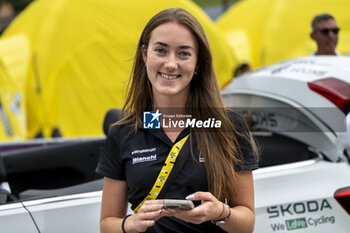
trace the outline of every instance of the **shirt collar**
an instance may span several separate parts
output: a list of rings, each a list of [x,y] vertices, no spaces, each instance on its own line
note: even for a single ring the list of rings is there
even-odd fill
[[[317,55],[316,55],[316,51],[313,51],[311,55],[312,56],[319,56]],[[340,53],[337,51],[335,51],[336,55],[334,56],[340,56]]]

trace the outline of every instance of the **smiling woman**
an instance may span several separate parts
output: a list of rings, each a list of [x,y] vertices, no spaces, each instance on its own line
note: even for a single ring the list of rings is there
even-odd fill
[[[198,46],[193,34],[184,26],[175,22],[168,22],[159,26],[152,32],[148,48],[143,45],[143,58],[147,68],[148,77],[152,85],[152,89],[155,100],[168,97],[186,100],[190,90],[190,82],[194,74],[197,61],[198,51]]]
[[[197,20],[187,11],[177,8],[162,10],[150,20],[141,34],[136,54],[127,97],[120,120],[110,129],[106,144],[96,171],[105,177],[104,182],[100,225],[102,233],[127,232],[252,232],[254,228],[254,196],[252,170],[257,168],[255,145],[242,119],[237,114],[231,113],[224,107],[214,70],[209,44],[203,29]],[[195,207],[190,209],[170,208],[164,206],[164,199],[188,199],[195,202]],[[141,123],[146,112],[149,117],[149,124],[163,116],[180,116],[177,123],[169,117],[168,125],[159,123],[155,129],[150,130]],[[135,214],[125,216],[128,200],[131,204]],[[187,116],[191,116],[190,124],[185,125],[184,121]],[[212,126],[210,130],[205,125]]]

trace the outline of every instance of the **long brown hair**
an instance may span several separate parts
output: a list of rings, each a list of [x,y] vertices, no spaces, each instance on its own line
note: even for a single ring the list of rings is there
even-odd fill
[[[152,18],[145,27],[141,35],[134,61],[132,76],[129,82],[127,95],[125,104],[122,111],[121,120],[116,124],[132,124],[135,131],[141,123],[141,118],[140,114],[148,108],[153,101],[152,90],[150,81],[148,80],[146,68],[142,55],[143,47],[147,50],[152,31],[160,25],[169,22],[175,22],[185,26],[193,33],[199,45],[198,50],[197,70],[191,81],[190,88],[190,93],[186,107],[193,118],[201,119],[205,116],[221,120],[221,129],[216,129],[208,130],[196,128],[191,129],[191,141],[195,140],[201,153],[205,160],[205,164],[208,182],[208,190],[222,202],[227,197],[232,204],[232,194],[235,189],[234,185],[236,177],[235,166],[242,165],[242,156],[236,135],[240,135],[250,142],[249,135],[243,135],[239,134],[229,118],[228,113],[223,103],[214,70],[213,63],[208,41],[204,31],[200,24],[195,17],[183,9],[177,8],[172,8],[161,11]]]

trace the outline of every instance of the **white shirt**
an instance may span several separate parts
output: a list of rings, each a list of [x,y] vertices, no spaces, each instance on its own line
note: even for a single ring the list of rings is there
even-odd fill
[[[314,50],[311,55],[312,56],[319,56],[321,55],[316,55],[316,53]],[[337,51],[335,51],[336,55],[334,56],[341,56],[339,52]]]

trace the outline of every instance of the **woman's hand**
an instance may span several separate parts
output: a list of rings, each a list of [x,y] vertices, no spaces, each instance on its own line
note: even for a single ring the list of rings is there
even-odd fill
[[[164,207],[162,203],[162,200],[148,200],[150,201],[145,201],[141,208],[139,209],[138,213],[131,216],[127,219],[124,225],[125,227],[126,232],[142,232],[146,231],[148,227],[153,226],[158,219],[164,216],[168,216],[168,212],[162,211]]]
[[[165,216],[173,216],[178,218],[184,221],[193,223],[198,224],[208,221],[215,220],[223,218],[227,215],[227,209],[222,202],[218,200],[209,192],[197,192],[185,198],[194,201],[201,201],[201,205],[198,206],[190,210],[186,210],[178,208],[174,208],[164,209],[163,205],[162,200],[156,200],[146,201],[139,210],[137,214],[135,214],[127,219],[125,223],[125,228],[126,232],[142,232],[146,231],[148,227],[153,226],[158,219]]]
[[[169,215],[174,216],[187,222],[190,222],[195,224],[199,224],[207,221],[216,220],[220,218],[224,218],[225,214],[227,214],[227,208],[209,192],[197,192],[186,197],[186,199],[194,201],[201,201],[201,205],[198,206],[190,210],[176,209],[175,212],[169,212]]]

